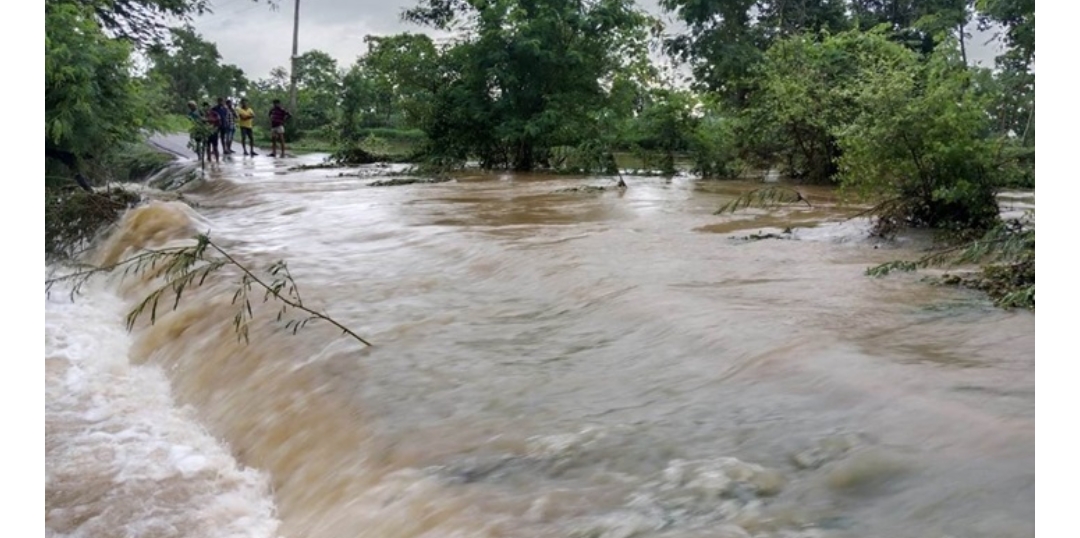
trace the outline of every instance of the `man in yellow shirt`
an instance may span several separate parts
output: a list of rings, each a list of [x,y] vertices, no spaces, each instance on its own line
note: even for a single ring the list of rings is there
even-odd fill
[[[249,143],[250,147],[250,156],[256,156],[253,137],[253,123],[255,115],[254,112],[246,98],[242,98],[237,112],[238,120],[238,125],[241,131],[241,142],[245,157],[249,154],[245,141]]]

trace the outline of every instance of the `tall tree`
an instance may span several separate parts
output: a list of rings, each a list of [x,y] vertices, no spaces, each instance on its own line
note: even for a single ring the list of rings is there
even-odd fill
[[[168,29],[178,21],[187,23],[194,16],[212,12],[212,0],[67,0],[84,6],[93,12],[107,34],[130,41],[138,48],[143,48],[159,42],[168,37]],[[268,5],[275,5],[277,0],[265,0]],[[257,3],[262,0],[249,0]]]
[[[403,33],[398,35],[383,37],[367,36],[368,52],[358,62],[375,85],[375,94],[385,96],[388,106],[385,112],[388,120],[395,113],[400,115],[400,127],[418,127],[428,120],[432,112],[433,95],[439,85],[441,69],[439,52],[430,37],[422,34]]]
[[[297,110],[293,111],[296,130],[329,129],[338,116],[339,98],[342,79],[336,61],[327,53],[317,50],[311,50],[297,57],[294,64],[298,91]]]
[[[858,29],[867,30],[883,24],[891,33],[894,40],[920,53],[929,54],[944,35],[953,33],[958,27],[962,27],[968,20],[968,0],[850,0],[850,12]]]
[[[672,12],[688,26],[688,33],[670,38],[667,42],[667,51],[691,65],[698,86],[721,94],[738,107],[743,107],[754,88],[751,72],[762,59],[763,52],[779,39],[802,33],[816,34],[822,31],[834,33],[853,27],[863,30],[884,26],[892,39],[927,55],[945,34],[953,34],[968,21],[968,0],[660,0],[660,6]]]
[[[430,37],[423,34],[403,33],[389,36],[368,36],[364,39],[369,49],[350,69],[343,79],[342,114],[337,133],[343,142],[355,143],[368,128],[390,128],[419,129],[429,124],[434,110],[435,93],[441,83],[444,66],[440,51]]]
[[[629,0],[597,0],[589,3],[578,0],[422,0],[419,6],[404,13],[407,20],[447,30],[456,24],[469,24],[471,32],[445,54],[448,70],[434,102],[438,111],[427,129],[435,146],[460,158],[478,154],[483,164],[492,167],[509,166],[518,170],[529,170],[545,160],[549,147],[576,143],[596,122],[596,111],[604,108],[608,95],[605,85],[619,70],[645,54],[650,19]]]
[[[989,29],[993,23],[1001,25],[1005,30],[1005,43],[1008,47],[1008,51],[999,58],[999,64],[1012,64],[1013,68],[1027,70],[1034,60],[1035,50],[1035,0],[977,0],[976,7],[979,13],[980,27],[984,30]]]
[[[999,121],[999,125],[1017,138],[1020,146],[1026,150],[1021,153],[1021,166],[1033,181],[1034,169],[1035,127],[1034,123],[1035,95],[1035,74],[1033,68],[1035,56],[1035,0],[977,0],[975,6],[979,13],[979,24],[981,29],[986,30],[996,25],[1004,30],[1005,52],[996,58],[997,73],[994,78],[999,87],[997,105],[992,113]]]
[[[170,28],[170,41],[166,44],[155,44],[149,48],[148,55],[153,65],[149,72],[164,82],[173,104],[171,110],[183,114],[187,100],[237,96],[246,90],[248,83],[243,71],[235,65],[221,64],[222,58],[215,44],[204,40],[192,27]]]
[[[928,58],[909,50],[890,51],[888,47],[874,47],[879,53],[860,62],[861,75],[842,90],[858,112],[854,118],[834,130],[842,152],[839,162],[841,182],[845,188],[881,202],[878,215],[884,223],[964,230],[985,230],[1000,220],[995,193],[1003,169],[997,158],[998,142],[993,134],[986,99],[971,81],[971,70],[961,61],[958,43],[950,38],[937,46]]]
[[[340,83],[340,75],[336,61],[328,53],[317,50],[312,50],[300,55],[296,59],[295,68],[298,88],[305,89],[334,92]]]
[[[675,13],[688,27],[688,33],[670,38],[666,44],[667,50],[692,67],[698,87],[721,93],[731,102],[741,106],[752,89],[751,70],[761,60],[763,52],[777,39],[804,32],[816,33],[821,30],[838,31],[845,29],[848,24],[843,0],[795,0],[787,1],[753,0],[659,0],[664,9]]]
[[[94,11],[87,6],[75,1],[50,0],[45,3],[45,154],[54,164],[63,163],[70,173],[78,173],[84,159],[98,156],[121,143],[135,139],[147,116],[143,101],[139,98],[137,82],[131,77],[130,44],[107,37],[96,19]]]

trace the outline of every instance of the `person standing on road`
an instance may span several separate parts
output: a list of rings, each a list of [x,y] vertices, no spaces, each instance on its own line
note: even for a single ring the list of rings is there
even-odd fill
[[[190,141],[189,146],[195,153],[198,159],[202,161],[205,157],[204,153],[207,149],[207,136],[204,117],[199,110],[197,104],[193,99],[187,102],[188,112],[187,117],[192,121],[192,126],[189,130]]]
[[[225,104],[228,120],[226,128],[227,128],[223,141],[223,145],[226,150],[226,153],[231,154],[235,152],[232,149],[232,145],[235,134],[238,116],[231,99],[226,99]]]
[[[238,122],[242,138],[241,142],[245,157],[249,154],[248,149],[248,145],[250,145],[250,156],[256,156],[253,135],[253,127],[255,114],[246,98],[242,98],[237,112]]]
[[[216,106],[213,107],[213,110],[216,114],[218,118],[218,136],[221,142],[221,153],[227,155],[231,153],[227,148],[225,143],[227,135],[230,129],[231,118],[223,97],[218,97]]]
[[[212,155],[216,163],[220,161],[220,155],[218,145],[221,128],[221,118],[216,106],[211,108],[208,102],[203,102],[204,112],[203,116],[209,132],[207,139],[206,160],[209,161]]]
[[[279,99],[273,99],[273,106],[269,112],[269,116],[271,123],[271,130],[272,150],[271,157],[275,157],[278,155],[276,151],[278,142],[281,144],[280,156],[285,158],[285,140],[284,135],[285,129],[284,124],[292,115],[282,107]]]

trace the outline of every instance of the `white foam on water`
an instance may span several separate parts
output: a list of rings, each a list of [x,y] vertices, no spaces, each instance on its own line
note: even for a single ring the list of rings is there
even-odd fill
[[[65,290],[55,290],[45,303],[46,472],[45,477],[45,536],[98,537],[142,536],[167,537],[276,537],[278,523],[267,477],[256,470],[240,467],[228,451],[195,421],[192,410],[175,407],[165,375],[157,366],[129,364],[127,356],[130,340],[122,325],[124,310],[121,300],[101,286],[92,286],[72,303]]]
[[[793,237],[798,240],[834,243],[843,243],[862,244],[875,242],[870,236],[872,225],[870,218],[853,218],[845,220],[830,222],[824,222],[812,227],[797,227],[793,229]]]

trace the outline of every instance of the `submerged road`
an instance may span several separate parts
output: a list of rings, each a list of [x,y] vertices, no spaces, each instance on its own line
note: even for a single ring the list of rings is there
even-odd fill
[[[159,134],[151,135],[148,139],[148,143],[152,146],[162,151],[173,155],[178,158],[190,160],[197,160],[197,156],[191,149],[187,147],[189,135],[185,133],[179,133],[175,134]]]

